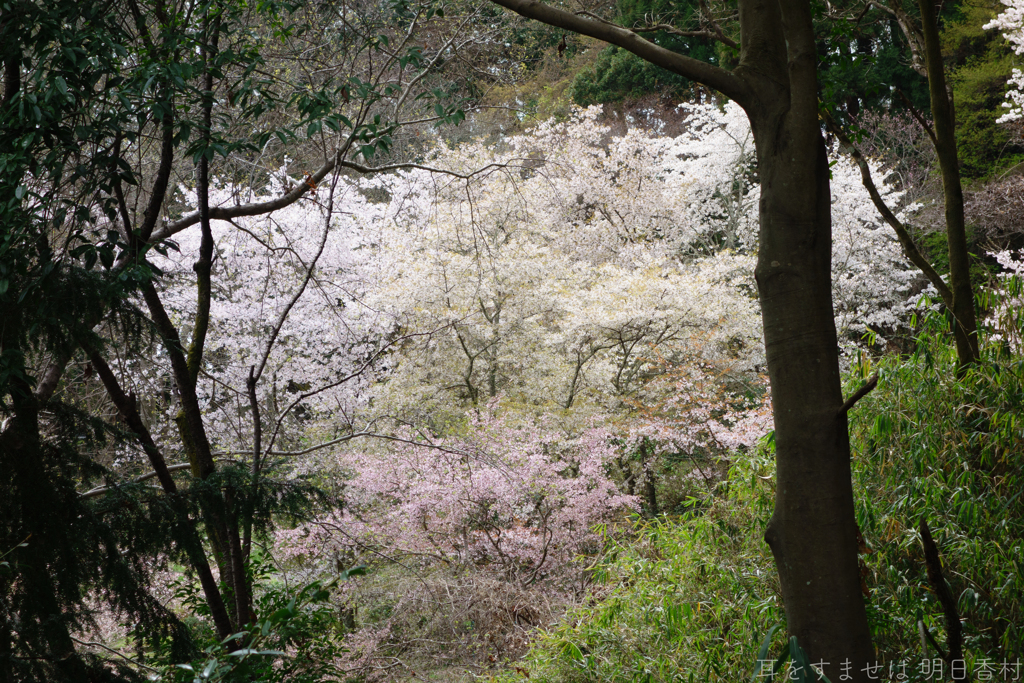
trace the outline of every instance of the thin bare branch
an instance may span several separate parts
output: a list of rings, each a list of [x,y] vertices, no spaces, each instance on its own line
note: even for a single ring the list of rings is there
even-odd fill
[[[124,654],[101,643],[81,640],[72,636],[68,636],[76,643],[83,646],[99,648],[117,656],[127,661],[133,665],[161,675],[162,671],[144,664],[133,659]]]
[[[694,37],[703,38],[720,41],[730,47],[738,49],[738,44],[734,41],[723,34],[714,31],[702,30],[690,31],[682,30],[666,24],[657,24],[640,27],[634,27],[632,30],[636,33],[663,32],[682,37]]]
[[[827,116],[825,120],[827,128],[835,135],[843,149],[849,153],[860,169],[863,184],[868,191],[873,203],[882,217],[895,231],[903,249],[905,255],[913,264],[919,268],[939,293],[947,309],[952,311],[953,296],[950,288],[919,249],[913,239],[908,228],[896,217],[882,199],[873,181],[870,169],[865,158],[831,116]]]
[[[897,88],[897,92],[904,104],[910,112],[913,117],[927,134],[932,142],[933,146],[938,147],[938,140],[932,128],[919,112],[913,105],[902,89]]]

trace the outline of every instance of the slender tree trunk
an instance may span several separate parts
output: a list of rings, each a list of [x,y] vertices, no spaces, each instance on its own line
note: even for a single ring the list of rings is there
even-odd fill
[[[133,394],[126,395],[109,366],[96,349],[84,344],[82,348],[88,352],[92,363],[109,396],[130,429],[136,436],[148,458],[169,500],[170,507],[175,514],[172,530],[172,538],[184,551],[198,576],[218,634],[222,640],[232,634],[232,625],[217,582],[214,578],[199,534],[180,495],[163,456],[138,412],[136,400]]]
[[[934,3],[930,0],[919,0],[928,71],[928,79],[935,137],[934,142],[939,162],[943,186],[952,296],[953,329],[961,368],[977,362],[979,355],[976,314],[974,306],[974,294],[970,279],[970,265],[966,237],[964,203],[955,135],[954,109],[946,85]]]
[[[649,441],[647,437],[643,437],[639,448],[640,462],[641,470],[643,474],[644,492],[648,510],[649,517],[657,517],[660,512],[657,499],[656,484],[655,475],[653,469],[653,465],[648,456],[652,454]]]

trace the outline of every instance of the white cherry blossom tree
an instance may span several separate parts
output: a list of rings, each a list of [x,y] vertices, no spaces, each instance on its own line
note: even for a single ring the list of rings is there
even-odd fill
[[[1024,55],[1024,4],[1019,0],[1001,0],[1007,8],[990,22],[984,25],[985,30],[997,29],[1003,32],[1003,36],[1009,41],[1016,55]],[[1020,121],[1024,115],[1024,71],[1018,68],[1014,68],[1010,79],[1007,85],[1006,101],[1003,105],[1008,111],[997,120],[1001,123],[1009,123]]]

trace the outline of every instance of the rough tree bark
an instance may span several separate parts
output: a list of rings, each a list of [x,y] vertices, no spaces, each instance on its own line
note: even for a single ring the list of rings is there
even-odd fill
[[[843,406],[831,294],[831,227],[828,161],[818,117],[815,45],[809,0],[738,0],[741,37],[739,65],[730,71],[668,51],[627,30],[587,15],[576,15],[533,0],[491,0],[521,15],[615,44],[648,61],[710,87],[739,103],[748,114],[754,135],[761,183],[759,256],[756,271],[773,402],[777,456],[776,506],[765,536],[773,552],[781,581],[789,631],[831,680],[868,681],[864,667],[874,656],[859,578],[847,421]]]

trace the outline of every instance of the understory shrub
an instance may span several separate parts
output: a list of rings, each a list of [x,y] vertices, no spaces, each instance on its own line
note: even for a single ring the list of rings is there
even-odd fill
[[[939,315],[926,320],[915,351],[908,358],[888,357],[873,365],[865,361],[858,373],[879,372],[879,388],[852,411],[851,422],[858,520],[868,551],[864,554],[869,611],[880,661],[937,657],[932,646],[922,653],[919,620],[945,649],[946,627],[941,605],[927,577],[919,529],[920,519],[926,519],[938,548],[963,626],[963,646],[969,671],[984,670],[987,662],[1013,662],[1024,655],[1021,596],[1024,592],[1024,500],[1020,445],[1024,440],[1024,358],[1003,341],[1019,337],[1019,317],[1010,316],[989,338],[979,365],[958,371],[946,321]],[[1007,321],[1018,326],[1017,336],[1006,328]],[[996,303],[992,310],[1007,310]]]

